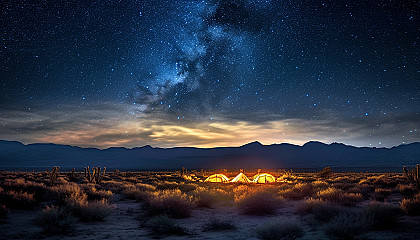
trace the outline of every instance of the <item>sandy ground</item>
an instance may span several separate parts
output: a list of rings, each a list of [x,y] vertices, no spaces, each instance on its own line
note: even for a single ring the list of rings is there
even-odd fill
[[[150,234],[147,228],[141,226],[142,217],[141,203],[130,200],[122,199],[120,195],[115,195],[112,202],[116,207],[115,211],[104,222],[88,223],[77,223],[76,228],[73,235],[67,236],[47,236],[41,233],[42,229],[35,224],[35,219],[41,208],[30,211],[23,211],[13,210],[9,211],[9,217],[5,223],[0,223],[0,239],[153,239],[154,236]],[[219,239],[233,239],[231,240],[251,239],[256,240],[255,228],[265,223],[280,217],[284,217],[288,219],[293,219],[302,220],[300,216],[294,212],[295,207],[300,201],[287,201],[283,207],[278,209],[277,214],[270,216],[249,216],[241,215],[237,210],[235,206],[222,205],[218,205],[211,209],[207,208],[199,208],[194,210],[190,218],[176,220],[181,226],[187,229],[189,235],[163,237],[160,239],[172,239],[176,240],[185,239],[197,240],[206,239],[212,240]],[[391,231],[370,232],[362,239],[401,240],[420,239],[420,217],[412,217],[404,216],[399,226]],[[212,218],[230,220],[237,226],[237,230],[231,230],[215,232],[204,232],[202,227]],[[321,230],[310,227],[306,222],[302,221],[306,234],[302,239],[325,239],[327,238]]]

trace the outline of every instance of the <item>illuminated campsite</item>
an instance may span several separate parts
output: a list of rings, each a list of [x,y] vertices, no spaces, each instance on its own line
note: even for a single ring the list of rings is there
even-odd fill
[[[369,236],[414,239],[419,220],[419,199],[418,186],[413,180],[419,168],[404,168],[405,173],[345,173],[333,172],[330,167],[314,173],[296,172],[279,169],[275,171],[241,169],[237,171],[199,171],[183,169],[179,171],[167,172],[126,172],[115,169],[109,173],[103,168],[85,168],[84,172],[74,171],[66,172],[57,167],[45,172],[0,172],[1,185],[0,194],[0,201],[2,209],[2,221],[0,231],[6,239],[48,237],[58,235],[63,239],[77,239],[88,235],[90,231],[95,231],[94,238],[105,238],[118,232],[126,238],[136,238],[147,239],[152,238],[187,239],[222,239],[227,235],[237,239],[285,239],[296,239],[322,239],[326,238],[341,239],[341,235],[348,239]],[[288,226],[284,230],[277,226]],[[272,235],[276,232],[275,238],[267,237]]]

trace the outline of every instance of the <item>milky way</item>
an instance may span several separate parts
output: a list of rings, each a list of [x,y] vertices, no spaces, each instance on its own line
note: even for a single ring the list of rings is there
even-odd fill
[[[419,128],[420,124],[419,3],[415,1],[267,1],[260,0],[213,1],[46,1],[28,2],[6,1],[1,14],[1,33],[0,138],[25,142],[50,142],[96,147],[123,146],[130,147],[148,144],[165,147],[178,146],[234,146],[257,140],[267,144],[286,142],[301,144],[309,140],[334,141],[360,146],[383,146],[388,147],[420,140]]]

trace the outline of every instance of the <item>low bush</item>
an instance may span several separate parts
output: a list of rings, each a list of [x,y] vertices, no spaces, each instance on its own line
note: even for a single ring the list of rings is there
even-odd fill
[[[329,236],[337,239],[350,240],[354,239],[358,236],[367,232],[371,228],[372,224],[372,218],[360,211],[342,211],[337,215],[332,218],[329,222],[325,224],[324,229],[325,233]]]
[[[37,203],[35,199],[34,198],[34,194],[30,194],[25,192],[16,192],[12,190],[8,191],[4,191],[4,190],[0,188],[0,204],[2,204],[11,209],[30,209],[34,208]]]
[[[141,183],[137,183],[136,185],[135,183],[135,187],[140,191],[147,191],[151,192],[156,190],[156,187],[152,185],[148,184]]]
[[[278,219],[259,227],[256,229],[257,237],[264,240],[273,240],[286,239],[293,240],[298,238],[304,236],[305,232],[302,226],[296,221],[292,221],[288,219]]]
[[[308,184],[298,183],[289,188],[283,189],[279,191],[280,196],[285,197],[283,198],[293,199],[295,200],[302,199],[306,197],[310,197],[314,193],[314,189],[312,185],[310,184]]]
[[[255,192],[251,192],[248,194],[244,194],[237,198],[235,201],[240,212],[244,214],[253,215],[270,215],[275,213],[277,209],[281,206],[284,201],[283,199],[279,198],[272,194],[267,192],[261,191],[257,191]]]
[[[159,192],[152,196],[148,200],[144,206],[148,211],[150,215],[154,216],[159,215],[166,215],[173,218],[185,218],[190,216],[191,212],[195,206],[193,202],[184,194],[179,191],[180,190],[170,191],[166,190],[166,191]]]
[[[172,219],[167,216],[161,215],[162,216],[157,216],[150,219],[146,224],[146,226],[150,229],[153,234],[158,235],[185,235],[186,233],[185,229],[184,229],[177,224],[174,219]]]
[[[115,207],[110,205],[106,199],[101,200],[88,202],[88,201],[74,205],[71,209],[75,216],[79,218],[82,221],[87,222],[102,221],[108,216],[111,214]]]
[[[94,184],[82,184],[84,185],[80,185],[85,193],[86,193],[89,200],[96,200],[107,199],[109,200],[113,195],[113,193],[109,190],[98,190],[95,186]]]
[[[370,204],[365,208],[365,214],[372,218],[373,222],[373,228],[378,229],[389,229],[396,226],[396,224],[402,215],[402,212],[400,208],[396,206],[389,204],[375,202]]]
[[[151,194],[150,192],[141,190],[137,188],[129,188],[122,192],[122,193],[126,198],[135,200],[139,202],[147,201],[151,196]]]
[[[296,211],[298,213],[301,215],[304,215],[312,213],[314,208],[322,205],[329,204],[331,204],[323,200],[319,199],[310,198],[305,200],[297,206]]]
[[[343,190],[335,188],[329,188],[318,192],[317,197],[321,199],[346,206],[353,206],[360,202],[364,200],[364,199],[361,194],[357,193],[348,193]]]
[[[415,196],[413,199],[403,199],[401,203],[401,207],[404,212],[409,215],[416,215],[414,216],[420,215],[420,193],[416,195]]]
[[[203,228],[203,231],[218,231],[231,230],[235,230],[236,228],[236,227],[231,220],[225,220],[213,218],[206,223],[205,224]]]
[[[49,235],[58,234],[62,234],[69,233],[73,231],[76,220],[71,214],[70,212],[64,209],[53,206],[47,206],[39,215],[36,220],[37,224],[42,227],[44,233]]]
[[[156,190],[172,190],[179,189],[179,184],[174,182],[162,182],[164,183],[160,183],[156,185]]]
[[[312,208],[312,212],[314,215],[315,219],[321,222],[326,222],[333,218],[333,217],[338,215],[339,213],[347,210],[347,209],[341,206],[334,203],[329,202],[325,202],[321,204],[317,204]]]
[[[374,192],[372,194],[372,199],[374,200],[383,202],[390,194],[391,196],[392,191],[390,189],[376,188]]]
[[[412,196],[418,192],[418,190],[412,185],[411,184],[407,185],[402,184],[399,184],[398,183],[397,188],[401,194],[401,195],[406,196]]]
[[[179,190],[180,188],[180,191],[185,193],[193,191],[197,189],[197,185],[193,184],[179,184],[178,187]]]

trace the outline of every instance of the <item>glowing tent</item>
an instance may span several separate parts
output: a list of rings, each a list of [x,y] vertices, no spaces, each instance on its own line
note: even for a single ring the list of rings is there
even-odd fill
[[[263,174],[259,174],[254,177],[253,182],[256,183],[272,183],[276,182],[276,178],[272,175],[267,173],[261,173]]]
[[[245,174],[241,172],[241,173],[238,174],[235,178],[230,181],[232,182],[247,183],[249,183],[253,181],[249,180]]]
[[[214,174],[210,176],[203,182],[229,182],[229,178],[223,174]]]

